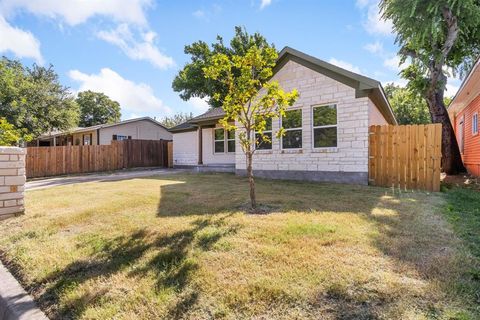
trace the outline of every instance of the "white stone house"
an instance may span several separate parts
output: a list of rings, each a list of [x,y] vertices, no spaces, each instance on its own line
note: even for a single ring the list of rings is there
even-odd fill
[[[333,65],[286,46],[279,55],[273,78],[287,91],[297,88],[299,97],[295,104],[289,108],[285,119],[273,118],[271,124],[272,144],[262,143],[257,146],[253,161],[254,175],[258,177],[363,184],[368,184],[368,131],[370,125],[397,124],[396,120],[380,82]],[[246,159],[233,132],[226,132],[217,122],[225,115],[221,108],[213,109],[189,121],[171,129],[173,136],[173,161],[175,167],[193,167],[200,171],[230,171],[242,175],[246,173]],[[286,130],[286,135],[278,139],[274,135],[282,125]]]

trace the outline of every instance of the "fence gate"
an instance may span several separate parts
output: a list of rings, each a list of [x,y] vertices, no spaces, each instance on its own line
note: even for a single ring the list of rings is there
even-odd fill
[[[377,126],[371,126],[369,129],[369,184],[377,186],[393,187],[406,190],[419,189],[417,190],[440,191],[441,146],[442,136],[442,128],[441,124],[430,124],[428,125],[417,125],[395,126],[391,125]]]

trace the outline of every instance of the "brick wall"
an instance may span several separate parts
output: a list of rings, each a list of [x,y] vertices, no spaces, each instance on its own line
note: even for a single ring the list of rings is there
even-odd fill
[[[307,171],[364,173],[368,173],[368,142],[369,108],[371,101],[367,98],[356,98],[354,89],[337,81],[299,64],[290,60],[274,77],[286,91],[296,88],[300,96],[291,109],[302,109],[302,150],[282,150],[279,139],[273,138],[272,150],[264,151],[259,149],[254,156],[254,170]],[[337,147],[317,149],[313,148],[312,135],[312,106],[325,104],[337,104]],[[245,169],[245,157],[241,151],[236,153],[236,169]],[[274,119],[272,126],[274,132],[278,131],[280,124],[280,119]],[[241,146],[237,145],[237,151]],[[365,174],[363,180],[367,179]]]
[[[0,147],[0,220],[15,215],[24,213],[24,187],[26,179],[25,176],[25,157],[26,149],[14,147]]]

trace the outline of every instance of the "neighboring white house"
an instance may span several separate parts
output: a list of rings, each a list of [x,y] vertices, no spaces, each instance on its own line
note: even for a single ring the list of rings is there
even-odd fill
[[[285,119],[273,118],[271,125],[272,144],[259,144],[254,155],[254,174],[259,177],[364,184],[368,184],[368,130],[370,125],[397,124],[396,120],[380,82],[343,69],[290,48],[286,46],[279,55],[273,78],[287,91],[297,88],[300,97],[293,106],[289,108]],[[173,160],[176,167],[194,166],[200,171],[231,171],[241,175],[246,174],[246,164],[245,157],[233,132],[227,132],[217,123],[224,115],[222,108],[216,108],[170,130],[173,134]],[[282,124],[287,133],[280,139],[275,138],[275,134]]]
[[[168,129],[155,120],[149,117],[143,117],[117,122],[119,123],[97,125],[89,127],[80,128],[76,128],[67,132],[57,132],[50,134],[46,134],[39,137],[34,141],[29,144],[32,146],[44,146],[89,145],[106,145],[110,144],[112,140],[139,139],[146,140],[172,140],[172,133],[169,132]]]

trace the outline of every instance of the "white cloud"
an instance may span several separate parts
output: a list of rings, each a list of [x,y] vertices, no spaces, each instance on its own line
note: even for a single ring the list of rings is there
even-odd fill
[[[210,107],[207,101],[208,99],[209,98],[204,98],[194,97],[188,100],[188,104],[190,105],[196,110],[201,113],[206,112],[209,108]]]
[[[377,41],[376,42],[367,44],[363,48],[373,54],[379,54],[383,53],[383,45],[381,42]]]
[[[272,0],[261,0],[260,9],[263,9],[268,6],[272,3]]]
[[[172,114],[172,110],[163,103],[162,100],[156,97],[151,87],[143,83],[136,83],[124,78],[114,71],[108,68],[102,68],[99,74],[86,74],[76,70],[71,70],[68,75],[71,79],[80,83],[78,91],[89,90],[103,92],[111,98],[119,102],[122,108],[123,114],[157,114],[168,115]]]
[[[206,14],[205,11],[201,10],[197,10],[191,14],[193,15],[193,16],[200,19],[204,19],[206,18]]]
[[[340,60],[333,58],[331,58],[328,62],[344,69],[357,73],[361,73],[360,68],[357,68],[359,67],[353,65],[350,63]]]
[[[140,36],[143,40],[137,41],[127,24],[120,24],[116,29],[105,31],[101,31],[97,33],[97,37],[119,47],[127,56],[134,60],[144,60],[149,62],[160,69],[164,69],[175,66],[174,59],[164,54],[156,47],[155,43],[156,33],[152,31],[140,32]]]
[[[139,25],[146,25],[147,21],[144,10],[151,5],[151,0],[67,0],[3,0],[0,4],[0,10],[5,13],[9,14],[18,9],[23,9],[33,14],[61,20],[72,26],[83,23],[92,17],[97,15],[106,16],[111,18],[118,22],[122,22],[131,23]]]
[[[12,26],[0,15],[0,53],[8,52],[12,52],[16,57],[21,58],[31,58],[35,60],[38,64],[43,64],[43,58],[41,54],[40,47],[40,42],[33,34],[28,31],[23,30]]]
[[[410,63],[408,60],[401,64],[400,63],[400,57],[397,55],[394,56],[389,58],[384,59],[383,65],[391,70],[399,72],[404,69],[410,65]]]
[[[368,33],[373,34],[387,35],[391,35],[393,31],[393,23],[389,20],[384,20],[381,16],[379,6],[379,0],[357,0],[356,5],[363,10],[366,11],[363,23],[364,28]]]

